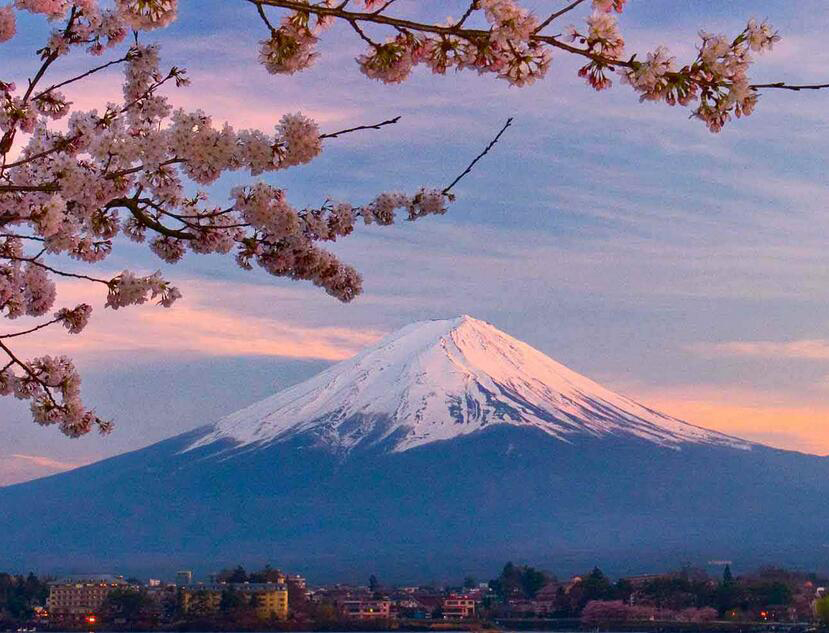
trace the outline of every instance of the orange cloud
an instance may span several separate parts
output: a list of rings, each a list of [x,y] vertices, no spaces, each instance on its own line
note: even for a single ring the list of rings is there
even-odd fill
[[[134,356],[188,355],[195,356],[276,356],[337,361],[350,357],[380,337],[382,332],[370,329],[339,327],[311,327],[277,317],[255,316],[253,306],[278,306],[286,297],[295,298],[292,290],[251,284],[207,282],[196,280],[178,280],[186,296],[169,309],[149,304],[114,311],[104,308],[105,290],[83,282],[63,282],[58,284],[59,306],[71,306],[84,301],[93,304],[93,316],[87,328],[81,335],[69,335],[57,326],[17,340],[16,349],[24,356],[63,353],[92,360],[107,359],[117,353],[121,361]],[[19,329],[30,326],[21,319]]]
[[[672,389],[654,391],[650,393],[639,391],[640,398],[650,406],[673,416],[701,426],[775,447],[829,456],[829,405],[807,403],[779,394],[755,391],[743,388],[711,387],[689,385]]]

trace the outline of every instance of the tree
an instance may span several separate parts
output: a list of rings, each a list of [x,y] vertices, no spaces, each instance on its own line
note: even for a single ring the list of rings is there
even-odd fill
[[[580,585],[582,593],[582,605],[592,601],[612,601],[615,597],[613,587],[609,580],[598,567],[594,567],[590,574],[585,577]]]
[[[206,112],[175,109],[160,87],[189,84],[185,71],[175,65],[163,71],[157,45],[143,42],[143,33],[168,26],[176,17],[177,0],[116,0],[113,9],[99,7],[98,0],[18,0],[0,9],[0,43],[14,37],[18,10],[44,15],[57,25],[42,48],[39,69],[26,82],[0,76],[0,314],[11,320],[24,315],[44,319],[35,325],[0,335],[0,394],[30,400],[34,421],[75,437],[97,429],[105,434],[113,425],[82,405],[76,366],[62,354],[25,359],[13,350],[13,340],[53,325],[78,335],[87,324],[93,310],[87,302],[55,309],[58,276],[106,287],[108,308],[115,310],[152,301],[170,308],[182,293],[159,273],[140,275],[128,270],[107,279],[89,270],[66,270],[65,257],[98,266],[123,244],[117,237],[144,243],[164,262],[176,263],[186,254],[231,253],[244,270],[257,266],[276,276],[310,281],[341,301],[350,301],[362,291],[359,273],[319,245],[351,235],[358,220],[389,226],[401,210],[409,220],[446,212],[454,187],[495,144],[509,125],[449,184],[409,193],[385,192],[362,204],[322,199],[315,208],[296,209],[283,189],[259,180],[233,188],[229,204],[218,204],[197,188],[207,186],[229,171],[245,171],[255,177],[313,161],[327,142],[345,134],[393,125],[399,118],[327,133],[302,114],[285,114],[273,134],[215,126]],[[397,3],[372,0],[338,3],[297,0],[238,0],[239,6],[255,11],[265,28],[258,59],[270,73],[290,74],[309,67],[317,57],[316,44],[333,21],[341,21],[368,46],[357,62],[368,77],[391,84],[405,80],[415,65],[424,64],[437,73],[468,68],[523,87],[546,75],[553,50],[582,58],[585,63],[578,73],[597,91],[610,87],[615,72],[644,99],[693,107],[692,114],[716,132],[731,118],[751,114],[761,90],[814,90],[827,85],[751,84],[747,75],[754,54],[769,50],[780,37],[767,23],[752,20],[735,37],[702,33],[696,56],[681,66],[663,46],[642,56],[628,54],[614,17],[624,9],[625,0],[580,0],[538,17],[514,0],[472,0],[461,18],[444,24],[409,19]],[[61,89],[114,66],[124,67],[123,102],[87,112],[74,111]],[[107,61],[65,79],[46,79],[71,51],[84,48],[93,56],[118,51]],[[583,26],[560,36],[562,19],[582,5],[593,7]],[[123,45],[131,29],[136,33],[132,47]]]
[[[373,573],[369,578],[369,588],[371,592],[375,592],[379,591],[380,587],[379,581]]]
[[[723,577],[722,581],[725,586],[732,583],[734,579],[731,570],[730,565],[727,564],[724,569],[723,573]]]
[[[509,561],[502,570],[498,578],[489,582],[490,587],[498,596],[502,600],[508,600],[512,598],[533,598],[540,589],[554,579],[547,573],[525,565],[517,566]]]
[[[220,612],[225,615],[229,615],[242,610],[247,605],[247,601],[244,596],[232,586],[222,591],[219,607]]]
[[[31,572],[28,576],[14,575],[0,572],[0,623],[6,618],[15,622],[23,622],[32,616],[34,606],[44,604],[49,591],[47,582],[35,576]]]
[[[243,583],[248,581],[248,576],[244,568],[240,565],[225,576],[221,576],[221,580],[225,582],[234,583]]]
[[[108,594],[101,607],[101,616],[104,622],[111,623],[122,621],[129,624],[146,623],[155,619],[158,611],[156,603],[151,599],[145,590],[125,589],[115,589]]]
[[[583,623],[590,626],[605,625],[614,622],[623,622],[629,619],[631,614],[631,607],[620,601],[591,600],[587,603],[582,612],[581,618]]]
[[[273,568],[269,565],[266,565],[263,569],[256,572],[251,572],[247,577],[247,581],[255,583],[272,583],[277,582],[285,576],[278,570]]]

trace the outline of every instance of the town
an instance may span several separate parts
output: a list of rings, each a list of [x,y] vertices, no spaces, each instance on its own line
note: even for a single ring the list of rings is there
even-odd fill
[[[497,628],[535,630],[687,630],[805,629],[829,626],[829,577],[770,566],[736,576],[726,564],[719,576],[688,566],[672,572],[610,579],[599,568],[561,581],[552,574],[529,566],[507,563],[497,577],[483,583],[469,576],[455,586],[386,586],[372,575],[365,586],[339,585],[311,586],[304,577],[267,566],[249,573],[241,565],[197,580],[191,571],[181,571],[168,581],[108,575],[89,575],[60,578],[0,574],[0,630],[21,631],[193,630],[468,630]]]

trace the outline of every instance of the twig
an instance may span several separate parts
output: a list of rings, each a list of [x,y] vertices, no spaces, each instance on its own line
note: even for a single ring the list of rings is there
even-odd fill
[[[33,333],[61,321],[60,317],[41,324],[30,329],[8,334],[0,334],[0,339],[4,339],[17,337]]]
[[[37,259],[43,252],[42,250],[40,254],[32,258],[20,257],[0,256],[4,259],[8,259],[16,261],[24,261],[53,273],[54,274],[65,277],[85,280],[103,284],[109,286],[110,282],[109,281],[81,274],[65,272],[37,261]]]
[[[59,190],[57,184],[49,184],[45,185],[0,185],[0,193],[29,192],[43,192],[47,193],[51,192],[55,192]]]
[[[466,10],[454,27],[460,29],[466,21],[472,14],[476,7],[476,0],[472,0],[469,4]]]
[[[81,74],[74,77],[53,85],[34,96],[32,100],[37,100],[56,89],[84,78],[113,65],[125,62],[128,58],[126,56],[115,60],[111,61],[91,69]]]
[[[477,155],[465,169],[462,173],[461,173],[445,188],[441,191],[444,195],[448,194],[453,187],[472,170],[476,163],[481,159],[493,148],[507,128],[511,126],[513,120],[512,116],[506,120],[504,125],[498,133],[484,149],[481,153]]]
[[[319,136],[320,139],[329,138],[336,138],[340,135],[357,131],[373,129],[377,130],[386,125],[396,124],[400,120],[401,116],[399,114],[398,116],[376,124],[370,125],[363,125],[338,131],[333,133],[326,133]]]
[[[829,83],[819,84],[804,84],[800,85],[792,84],[787,84],[784,82],[774,82],[776,83],[760,84],[753,84],[749,87],[756,90],[759,89],[779,89],[795,91],[808,90],[817,90],[829,88]]]
[[[546,19],[535,29],[534,33],[539,33],[554,20],[572,10],[586,0],[575,0],[562,9],[558,11],[553,13]]]

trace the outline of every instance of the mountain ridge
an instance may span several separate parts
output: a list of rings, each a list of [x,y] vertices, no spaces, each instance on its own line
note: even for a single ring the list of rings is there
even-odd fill
[[[346,452],[370,437],[398,452],[425,444],[473,433],[495,423],[538,428],[554,438],[567,442],[575,433],[600,437],[609,434],[632,435],[677,448],[686,443],[706,443],[750,450],[752,443],[678,420],[616,393],[562,365],[536,349],[473,317],[462,315],[457,318],[416,322],[393,332],[354,357],[337,364],[311,378],[219,420],[213,431],[193,445],[193,449],[226,438],[241,446],[254,446],[287,439],[299,433],[315,433],[321,443]]]
[[[617,395],[483,322],[466,319],[412,324],[350,360],[225,419],[147,447],[51,477],[0,489],[0,568],[67,573],[110,571],[154,576],[191,568],[202,574],[241,563],[249,567],[269,562],[324,582],[359,581],[374,573],[391,582],[455,581],[466,574],[487,577],[507,560],[524,561],[566,573],[579,573],[598,563],[611,574],[633,574],[684,563],[728,559],[743,568],[769,563],[829,572],[829,503],[829,458],[764,447],[689,425]],[[470,396],[462,416],[452,417],[449,399]]]

